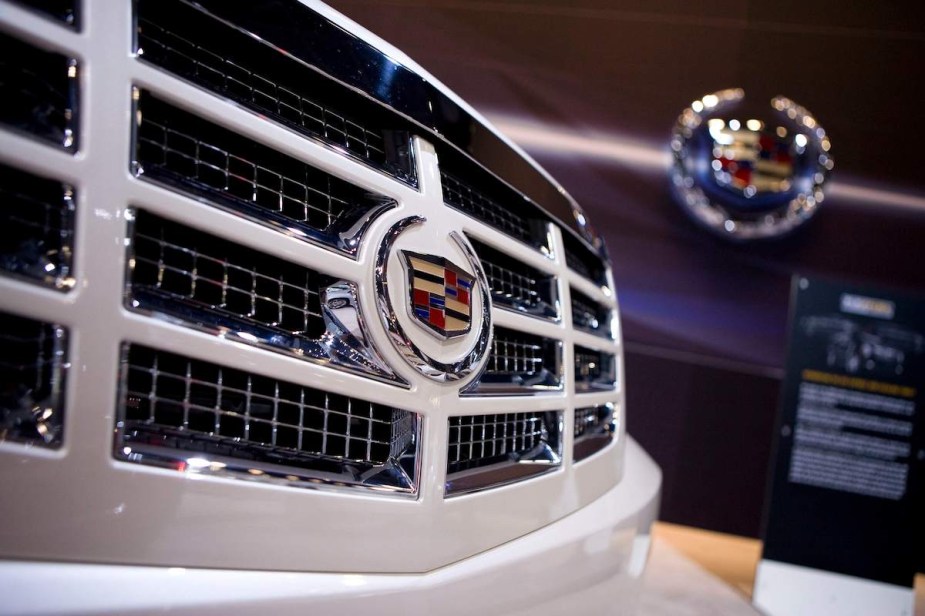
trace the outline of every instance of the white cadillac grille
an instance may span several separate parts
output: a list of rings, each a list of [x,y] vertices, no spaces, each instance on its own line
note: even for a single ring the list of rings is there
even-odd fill
[[[117,450],[126,460],[148,455],[165,465],[190,464],[181,460],[197,456],[227,468],[221,461],[229,458],[263,472],[273,472],[274,467],[319,472],[321,478],[372,486],[386,479],[402,479],[394,487],[411,491],[413,468],[405,475],[401,466],[402,458],[412,459],[417,418],[413,413],[352,397],[338,395],[212,363],[131,344],[125,350]]]

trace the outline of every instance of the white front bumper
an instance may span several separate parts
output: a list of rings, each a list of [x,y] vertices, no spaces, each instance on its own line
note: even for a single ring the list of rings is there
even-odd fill
[[[657,513],[662,472],[635,441],[627,439],[625,474],[620,484],[584,508],[540,530],[483,553],[426,574],[332,574],[76,564],[8,561],[0,564],[0,612],[12,614],[117,614],[166,612],[225,615],[232,614],[375,614],[379,616],[415,614],[530,614],[631,614],[649,549],[649,528]]]

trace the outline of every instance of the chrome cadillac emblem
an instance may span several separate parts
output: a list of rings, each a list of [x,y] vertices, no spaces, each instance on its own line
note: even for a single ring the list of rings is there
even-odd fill
[[[693,103],[681,113],[674,128],[671,144],[673,152],[672,189],[681,207],[699,223],[719,235],[734,240],[775,237],[787,234],[810,219],[824,199],[824,185],[834,164],[829,152],[831,145],[825,131],[805,108],[782,96],[775,97],[769,106],[749,107],[745,102],[745,92],[740,89],[730,89],[707,95]]]
[[[476,374],[486,360],[491,337],[490,296],[487,281],[477,256],[466,238],[459,232],[443,226],[439,220],[429,225],[421,216],[412,216],[394,223],[380,246],[376,262],[376,298],[379,314],[393,344],[404,359],[419,372],[437,381],[463,381]]]
[[[471,319],[470,298],[474,277],[445,258],[405,251],[400,251],[408,274],[410,295],[409,302],[411,313],[415,319],[438,337],[443,339],[462,336],[470,331]]]

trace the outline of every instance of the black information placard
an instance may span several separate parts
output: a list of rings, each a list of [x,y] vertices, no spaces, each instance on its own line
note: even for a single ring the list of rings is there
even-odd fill
[[[925,447],[925,299],[872,289],[854,288],[814,279],[794,278],[789,349],[765,521],[763,558],[904,586],[912,586],[916,566],[921,563],[922,529],[925,519],[922,489]]]

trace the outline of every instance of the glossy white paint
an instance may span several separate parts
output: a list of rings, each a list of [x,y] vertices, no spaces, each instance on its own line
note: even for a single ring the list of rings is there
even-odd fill
[[[621,344],[571,330],[569,287],[616,308],[615,294],[569,272],[564,263],[558,229],[553,232],[555,259],[550,259],[443,205],[437,158],[427,141],[415,140],[421,190],[413,190],[336,152],[138,61],[131,53],[131,3],[83,0],[83,32],[74,33],[11,4],[0,3],[0,28],[39,45],[77,56],[81,83],[80,151],[73,156],[0,129],[0,161],[75,184],[77,195],[76,288],[66,295],[0,277],[0,309],[65,325],[72,333],[64,448],[53,452],[0,442],[0,489],[3,493],[0,558],[98,564],[92,567],[9,562],[0,569],[0,584],[21,588],[25,580],[63,580],[62,594],[44,608],[121,611],[162,604],[169,595],[175,606],[219,613],[231,601],[244,610],[264,611],[251,601],[272,601],[282,612],[314,602],[329,607],[349,596],[361,606],[386,597],[393,613],[425,608],[452,597],[448,610],[495,596],[519,608],[524,591],[509,582],[524,577],[546,606],[555,605],[565,586],[602,600],[623,592],[636,533],[646,533],[656,507],[660,476],[655,467],[624,433]],[[382,496],[354,490],[309,490],[156,469],[113,460],[112,449],[119,351],[125,340],[419,412],[424,417],[421,484],[417,499]],[[459,398],[460,385],[424,380],[394,349],[377,316],[373,280],[375,254],[388,228],[411,214],[427,217],[430,235],[417,238],[421,248],[438,254],[449,231],[461,230],[559,278],[563,318],[555,324],[495,309],[494,324],[557,338],[565,342],[565,382],[572,382],[572,342],[617,354],[619,383],[615,391],[498,398]],[[139,207],[282,258],[359,283],[361,308],[373,343],[396,372],[413,385],[408,389],[373,381],[132,313],[122,307],[127,207]],[[174,104],[356,184],[395,198],[400,205],[372,223],[355,262],[135,178],[129,172],[133,86],[148,89]],[[575,466],[567,454],[560,470],[521,483],[446,500],[443,496],[448,415],[565,409],[565,452],[571,452],[572,408],[614,402],[620,428],[613,445]],[[362,30],[326,7],[311,4],[355,33]],[[231,573],[228,569],[327,573]],[[379,42],[394,57],[416,68],[396,50]],[[105,567],[103,563],[152,567]],[[639,571],[637,547],[632,572]]]
[[[637,582],[649,550],[648,529],[657,512],[660,471],[637,444],[630,440],[627,452],[627,475],[624,481],[587,506],[553,524],[504,545],[424,575],[331,574],[90,565],[51,564],[32,562],[0,563],[0,596],[5,597],[0,610],[3,614],[113,614],[171,612],[190,614],[297,614],[330,615],[375,613],[384,616],[412,614],[468,615],[472,614],[554,616],[569,613],[586,615],[605,614],[613,616],[632,613],[638,589]]]
[[[754,605],[769,616],[912,616],[914,608],[914,589],[821,570],[768,560],[761,560],[758,566],[754,591]]]

